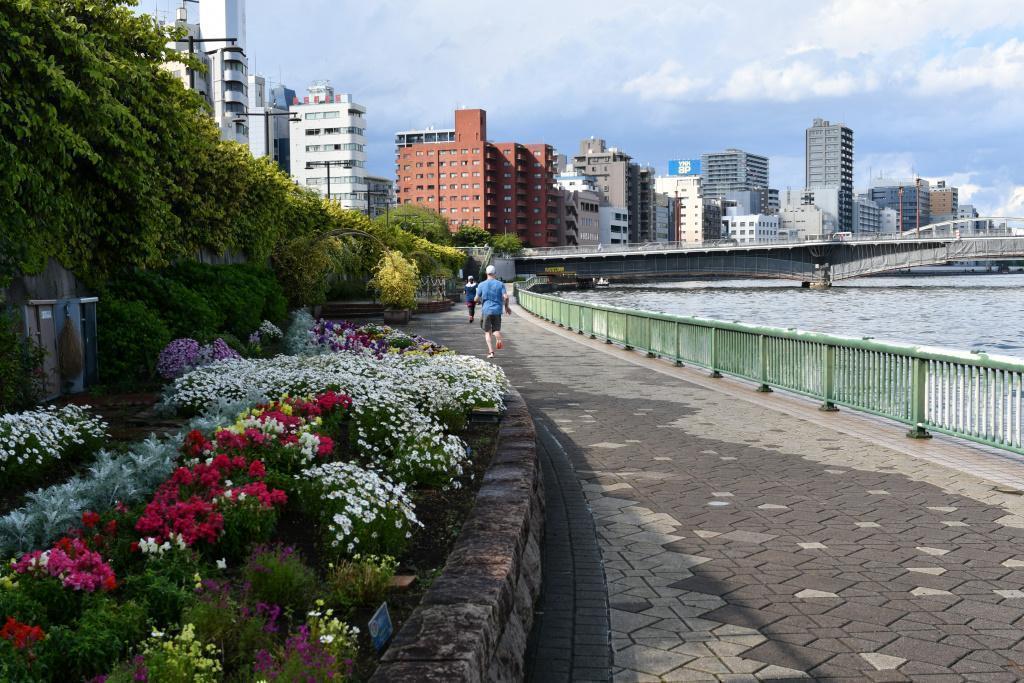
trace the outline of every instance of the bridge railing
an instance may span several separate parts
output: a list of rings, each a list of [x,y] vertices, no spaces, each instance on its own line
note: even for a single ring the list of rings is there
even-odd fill
[[[527,311],[565,328],[677,362],[707,368],[715,377],[725,374],[756,382],[762,392],[778,388],[820,400],[825,411],[840,405],[910,425],[908,436],[927,437],[929,430],[963,438],[1022,454],[1022,396],[1024,392],[1024,361],[1014,358],[829,335],[817,333],[673,315],[580,302],[529,290],[543,279],[533,278],[515,287],[518,304]]]

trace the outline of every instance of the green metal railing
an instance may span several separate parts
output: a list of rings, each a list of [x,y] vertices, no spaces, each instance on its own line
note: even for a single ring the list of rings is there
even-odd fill
[[[516,286],[517,303],[525,310],[565,328],[684,364],[708,368],[714,377],[725,374],[756,382],[760,391],[769,391],[774,387],[820,400],[825,411],[842,406],[895,420],[910,426],[909,437],[927,437],[929,430],[1024,454],[1022,439],[1022,395],[1024,391],[1024,362],[1013,358],[844,337],[673,315],[580,302],[529,290],[545,279],[532,278]]]

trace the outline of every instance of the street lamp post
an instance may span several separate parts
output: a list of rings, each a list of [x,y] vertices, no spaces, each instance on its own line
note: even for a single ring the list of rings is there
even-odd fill
[[[324,160],[322,161],[315,161],[307,162],[307,168],[318,167],[325,167],[327,170],[327,198],[331,200],[331,181],[330,170],[332,166],[338,166],[350,169],[354,167],[354,162],[350,160]]]

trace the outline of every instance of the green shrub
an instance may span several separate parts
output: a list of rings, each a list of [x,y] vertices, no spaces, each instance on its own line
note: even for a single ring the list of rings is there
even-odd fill
[[[43,396],[43,376],[39,371],[45,356],[45,352],[21,333],[21,323],[15,312],[0,307],[0,413],[13,412],[30,407]]]
[[[325,587],[331,602],[346,609],[377,605],[383,600],[394,575],[397,563],[393,556],[355,556],[352,560],[342,560],[330,566],[325,581]]]
[[[290,547],[276,546],[258,549],[243,569],[242,573],[244,581],[250,585],[250,596],[254,601],[277,605],[294,615],[303,615],[310,606],[317,586],[316,576],[313,570],[304,563],[299,555]]]
[[[224,327],[224,314],[213,307],[203,295],[191,288],[187,282],[180,281],[161,273],[149,271],[138,271],[120,278],[108,288],[120,299],[140,301],[158,315],[174,338],[193,338],[205,343],[211,340],[217,332]]]
[[[45,679],[56,681],[77,681],[106,673],[112,665],[126,655],[133,646],[144,638],[147,632],[146,612],[143,606],[131,601],[118,603],[107,597],[94,599],[75,625],[57,626],[48,631],[45,647],[41,648],[37,664],[46,675]]]
[[[240,339],[246,339],[265,318],[279,324],[285,318],[287,305],[282,289],[269,269],[247,264],[227,265],[208,265],[192,262],[180,264],[167,271],[167,276],[186,285],[199,295],[223,319],[222,328]]]
[[[129,577],[125,583],[125,595],[146,606],[146,610],[152,622],[161,629],[179,623],[182,613],[195,602],[195,592],[193,583],[184,584],[149,568],[144,573]]]
[[[366,281],[359,279],[335,279],[330,285],[327,294],[327,300],[332,301],[340,301],[363,300],[369,299],[373,297],[373,293],[367,287]]]
[[[244,501],[237,501],[231,505],[224,506],[221,511],[224,519],[223,532],[215,546],[211,546],[207,553],[211,560],[224,559],[232,566],[239,564],[248,556],[250,549],[269,540],[274,532],[278,516],[275,510],[263,508],[261,503],[255,497]]]
[[[23,623],[42,626],[45,630],[49,623],[49,619],[46,608],[38,600],[27,595],[22,591],[15,588],[0,588],[0,624],[8,617],[12,617]]]
[[[100,373],[104,382],[113,385],[124,385],[136,380],[149,380],[155,376],[155,367],[159,353],[171,339],[171,333],[158,314],[141,302],[116,299],[108,299],[97,305],[97,325]]]
[[[243,609],[237,602],[223,593],[206,595],[183,615],[183,623],[194,624],[197,639],[215,645],[222,651],[226,670],[238,670],[250,666],[258,650],[272,650],[277,643],[275,633],[280,627],[273,612],[277,608],[269,605]]]

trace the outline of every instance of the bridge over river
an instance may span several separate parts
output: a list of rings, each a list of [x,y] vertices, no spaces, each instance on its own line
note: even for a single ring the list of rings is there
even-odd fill
[[[1024,259],[1024,235],[1006,227],[1007,221],[1020,221],[1024,219],[986,218],[973,221],[1001,227],[980,233],[965,234],[952,223],[938,224],[898,235],[797,242],[793,241],[743,244],[701,244],[663,243],[593,247],[565,247],[527,250],[515,259],[516,275],[559,275],[580,280],[603,278],[610,280],[719,276],[788,279],[800,281],[814,287],[828,287],[835,281],[915,267],[960,261]]]

